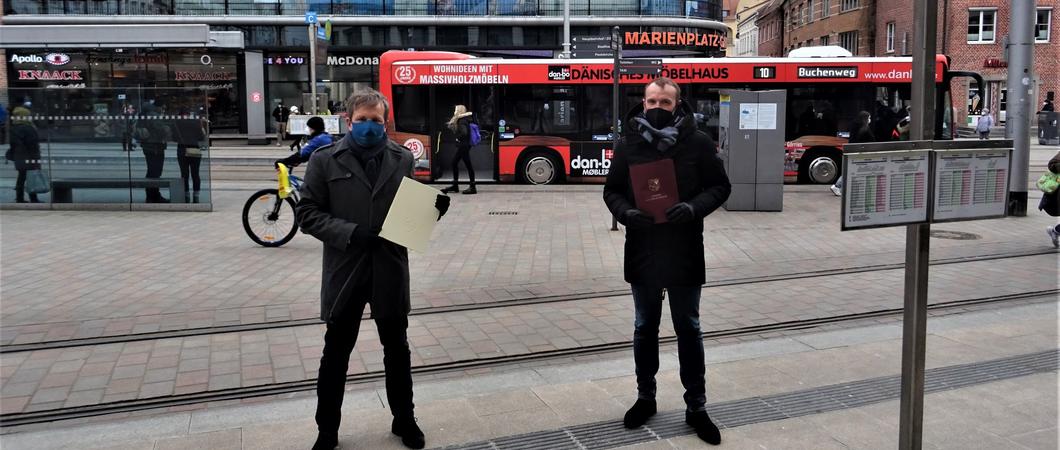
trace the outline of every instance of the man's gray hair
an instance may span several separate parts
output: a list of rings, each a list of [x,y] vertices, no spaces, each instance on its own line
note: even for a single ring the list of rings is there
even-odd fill
[[[378,91],[370,88],[363,88],[353,93],[346,101],[344,106],[348,115],[352,116],[353,112],[357,109],[366,106],[372,107],[381,104],[384,106],[384,118],[388,117],[390,105],[386,97]]]

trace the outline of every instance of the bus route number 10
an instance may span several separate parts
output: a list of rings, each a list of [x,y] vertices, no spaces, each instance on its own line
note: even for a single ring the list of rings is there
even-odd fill
[[[755,66],[753,69],[753,79],[774,79],[776,76],[776,70],[775,66]]]

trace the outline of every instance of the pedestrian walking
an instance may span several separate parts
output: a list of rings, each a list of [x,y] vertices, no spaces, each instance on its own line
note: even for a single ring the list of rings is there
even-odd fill
[[[994,125],[995,121],[992,112],[988,109],[984,109],[982,114],[977,121],[976,130],[978,132],[980,140],[988,140],[991,129]]]
[[[870,126],[872,122],[871,115],[868,111],[860,111],[857,116],[851,130],[848,143],[863,143],[876,141],[875,136]],[[831,192],[836,196],[841,196],[843,185],[843,177],[842,174],[830,188]]]
[[[40,139],[38,131],[30,118],[31,112],[26,106],[17,106],[11,112],[10,145],[7,155],[7,159],[13,162],[17,173],[15,189],[17,203],[26,203],[25,197],[27,175],[30,170],[40,170]],[[34,192],[29,192],[29,199],[30,203],[39,203],[38,195]]]
[[[285,158],[275,161],[277,164],[281,163],[289,167],[295,167],[309,160],[312,154],[316,151],[333,143],[332,136],[325,131],[325,123],[321,117],[313,116],[307,122],[307,127],[311,130],[311,134],[306,145],[296,152]]]
[[[1043,196],[1039,204],[1039,209],[1054,217],[1060,217],[1060,151],[1048,163],[1048,172],[1042,175],[1037,182],[1037,187],[1043,192]],[[1046,232],[1055,248],[1060,248],[1060,223],[1047,228]]]
[[[199,203],[201,187],[200,169],[202,158],[202,150],[206,145],[205,117],[191,117],[189,109],[185,109],[180,112],[180,117],[176,122],[175,126],[177,146],[177,161],[185,191],[185,202]]]
[[[283,141],[284,141],[287,130],[288,119],[291,113],[291,111],[285,106],[282,100],[272,112],[272,116],[276,123],[276,146],[281,146]]]
[[[135,137],[140,143],[145,160],[146,168],[145,178],[152,179],[159,179],[164,171],[165,153],[168,141],[173,137],[169,125],[164,121],[161,107],[155,105],[152,100],[144,108],[144,116],[136,121],[136,130]],[[146,203],[167,203],[170,201],[162,196],[158,187],[145,187]]]
[[[413,174],[413,157],[409,150],[388,139],[386,132],[389,105],[382,93],[369,89],[353,93],[347,103],[349,133],[337,143],[317,150],[309,160],[296,215],[302,230],[323,242],[323,271],[321,291],[321,319],[327,323],[317,385],[317,408],[315,416],[319,434],[313,450],[333,449],[337,446],[341,408],[350,354],[356,343],[364,307],[369,304],[383,346],[386,394],[393,418],[391,431],[401,437],[405,446],[416,449],[425,447],[425,438],[415,420],[409,347],[407,333],[410,300],[408,255],[406,248],[380,238],[378,234],[403,178]],[[439,194],[435,203],[440,218],[449,208],[449,197]]]
[[[1054,100],[1054,92],[1050,91],[1046,93],[1046,98],[1039,112],[1055,112],[1055,107],[1053,102]]]
[[[302,134],[288,133],[293,136],[288,148],[292,151],[298,150],[300,147],[304,137]],[[297,106],[292,106],[289,108],[288,121],[290,116],[291,115],[297,115],[302,114]],[[302,129],[297,132],[301,133]]]
[[[467,110],[466,105],[455,105],[454,113],[446,125],[455,136],[456,152],[451,163],[453,174],[453,184],[441,191],[445,193],[452,193],[459,192],[459,163],[463,162],[469,176],[469,188],[463,191],[462,194],[476,194],[475,174],[470,155],[470,151],[473,146],[478,144],[478,126],[472,119],[473,113]]]
[[[705,281],[703,237],[703,219],[724,203],[730,194],[731,187],[710,135],[696,129],[692,108],[680,99],[680,87],[670,78],[659,78],[646,85],[643,101],[627,115],[625,131],[616,145],[613,162],[605,184],[603,196],[609,210],[626,228],[624,267],[625,280],[630,283],[635,307],[633,349],[637,379],[638,399],[623,417],[626,428],[641,427],[656,411],[656,374],[659,368],[658,337],[664,291],[669,298],[669,306],[677,338],[681,380],[685,390],[685,420],[704,441],[716,445],[720,443],[720,433],[706,411],[704,348],[700,330],[699,311],[701,288]],[[651,215],[636,207],[630,165],[672,159],[679,202],[666,210],[666,222],[657,225]],[[649,179],[647,189],[658,189],[659,179]]]

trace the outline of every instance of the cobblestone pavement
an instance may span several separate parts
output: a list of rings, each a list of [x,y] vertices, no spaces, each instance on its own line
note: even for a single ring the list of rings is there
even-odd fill
[[[242,204],[251,191],[217,190],[214,213],[4,211],[0,218],[0,296],[3,300],[2,345],[299,319],[317,318],[320,271],[320,243],[302,233],[281,249],[256,247],[243,233],[240,220]],[[452,209],[435,232],[430,254],[410,256],[414,308],[441,307],[546,296],[596,293],[627,289],[621,276],[623,235],[609,230],[610,221],[597,185],[539,189],[519,186],[484,186],[477,197],[456,196]],[[783,213],[732,213],[719,210],[706,221],[705,247],[710,281],[903,262],[904,229],[893,228],[842,233],[838,231],[839,201],[819,185],[789,188]],[[976,234],[973,240],[932,239],[933,255],[938,258],[1049,249],[1044,227],[1056,220],[1033,211],[1026,217],[937,225],[935,229]],[[490,216],[489,211],[518,211],[515,216]]]
[[[6,414],[184,394],[315,378],[321,350],[323,326],[314,325],[254,331],[10,353],[3,355],[0,410]],[[435,313],[411,317],[409,332],[415,367],[630,341],[633,302],[625,295],[539,305],[515,305],[482,310]],[[903,270],[887,270],[874,272],[704,288],[701,321],[706,332],[782,322],[813,319],[901,307]],[[1056,289],[1056,274],[1028,268],[1056,266],[1057,254],[1042,255],[932,267],[930,299],[934,303]],[[356,374],[382,371],[382,349],[371,322],[365,324],[348,372]],[[666,313],[660,330],[663,336],[674,335]]]

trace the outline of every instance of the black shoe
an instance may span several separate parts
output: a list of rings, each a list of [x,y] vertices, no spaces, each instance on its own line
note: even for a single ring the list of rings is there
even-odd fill
[[[623,420],[624,426],[629,429],[637,428],[645,424],[649,418],[656,414],[657,409],[655,400],[638,399],[635,403],[626,413]]]
[[[320,432],[317,439],[312,448],[312,450],[333,450],[338,447],[337,433],[330,433]]]
[[[414,417],[394,417],[392,424],[392,433],[402,438],[402,442],[406,447],[414,449],[423,449],[425,445],[425,441],[424,434],[418,426]]]
[[[452,185],[442,190],[442,192],[447,194],[450,193],[454,193],[459,192],[459,187],[456,185]]]
[[[709,444],[715,445],[719,445],[721,441],[720,431],[710,418],[706,411],[696,411],[694,412],[686,411],[686,423],[694,428],[698,437]]]
[[[470,186],[469,188],[461,192],[463,194],[469,194],[467,195],[477,194],[477,190],[475,186]]]

